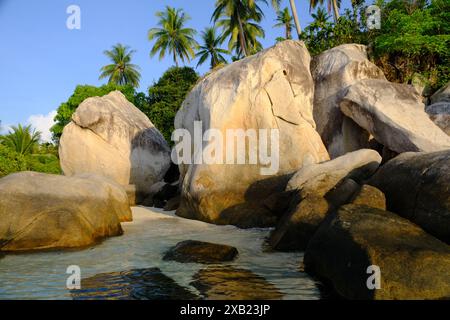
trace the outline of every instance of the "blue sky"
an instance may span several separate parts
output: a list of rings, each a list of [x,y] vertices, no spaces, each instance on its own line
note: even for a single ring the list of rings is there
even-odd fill
[[[21,0],[0,0],[0,37],[2,45],[0,51],[0,119],[4,128],[19,123],[31,123],[41,131],[47,130],[57,107],[69,97],[77,84],[103,85],[107,80],[98,81],[99,69],[109,61],[103,54],[104,50],[119,42],[128,45],[137,51],[133,61],[140,66],[142,77],[140,90],[146,92],[148,87],[162,75],[173,63],[169,57],[159,62],[158,57],[150,58],[149,53],[152,45],[147,39],[147,31],[158,24],[154,13],[161,10],[167,5],[182,8],[192,17],[189,26],[199,31],[210,25],[210,19],[215,0],[69,0],[41,0],[37,1]],[[273,45],[277,37],[283,35],[283,29],[273,28],[275,15],[272,8],[264,7],[265,17],[262,25],[266,31],[266,37],[262,42],[266,48]],[[81,7],[81,30],[69,30],[66,26],[67,15],[66,10],[71,3]],[[303,26],[311,21],[307,1],[297,0],[297,4]],[[202,74],[208,70],[206,64],[197,71]],[[285,0],[283,5],[287,6],[289,1]],[[196,66],[195,60],[191,65]]]

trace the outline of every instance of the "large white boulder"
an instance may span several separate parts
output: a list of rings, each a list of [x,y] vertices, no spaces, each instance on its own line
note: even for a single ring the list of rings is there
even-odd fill
[[[414,89],[407,85],[392,83],[382,80],[366,79],[352,85],[344,90],[340,104],[342,112],[375,137],[377,141],[391,150],[400,153],[411,151],[416,152],[430,152],[450,149],[450,138],[429,119],[420,95]]]
[[[59,151],[62,169],[65,175],[70,176],[81,173],[95,173],[111,178],[121,185],[135,185],[138,192],[146,193],[153,184],[161,180],[170,166],[170,148],[161,134],[144,114],[125,98],[121,92],[115,91],[105,96],[86,99],[77,109],[72,118],[72,122],[65,127],[61,138]]]
[[[175,127],[187,129],[194,137],[194,121],[202,121],[203,130],[217,129],[226,137],[226,129],[279,129],[279,170],[269,175],[262,174],[261,169],[268,167],[258,159],[258,164],[194,164],[180,167],[182,182],[182,192],[181,205],[176,214],[184,217],[222,224],[231,224],[246,227],[274,225],[275,219],[262,205],[262,200],[277,191],[283,191],[287,181],[275,179],[309,164],[328,160],[329,156],[315,128],[313,116],[313,106],[314,84],[309,70],[310,56],[304,44],[297,41],[285,41],[269,49],[213,72],[198,83],[187,97],[175,120]],[[202,146],[202,152],[211,144],[205,141]],[[234,163],[238,162],[234,154]]]
[[[324,52],[313,59],[311,66],[311,71],[315,84],[314,109],[314,119],[317,126],[317,130],[321,136],[327,149],[332,159],[349,152],[368,147],[370,138],[369,134],[358,126],[350,119],[345,117],[342,113],[339,106],[340,98],[340,91],[350,85],[362,79],[386,79],[381,69],[368,60],[366,46],[358,44],[345,44],[333,48]]]
[[[133,220],[126,192],[121,186],[104,177],[93,175],[84,175],[69,177],[31,172],[20,172],[0,179],[0,251],[19,251],[45,249],[81,247],[91,245],[106,237],[119,235],[123,233],[120,222]]]

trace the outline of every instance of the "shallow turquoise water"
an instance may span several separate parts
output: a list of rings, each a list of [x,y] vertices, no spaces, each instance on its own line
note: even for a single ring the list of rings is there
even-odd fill
[[[248,269],[261,276],[276,286],[284,295],[284,299],[319,299],[320,295],[317,283],[306,274],[298,270],[303,257],[303,253],[289,253],[269,252],[264,250],[264,239],[269,234],[269,229],[255,229],[245,230],[230,226],[218,226],[180,218],[171,213],[152,208],[137,207],[133,209],[134,222],[123,224],[124,236],[110,238],[98,245],[78,251],[61,251],[6,255],[0,259],[0,299],[71,299],[70,293],[66,286],[66,268],[71,265],[79,265],[83,279],[101,273],[124,271],[135,269],[158,267],[165,274],[173,279],[179,284],[197,292],[189,285],[194,274],[205,266],[198,264],[184,264],[162,260],[163,253],[172,246],[183,240],[199,240],[231,245],[239,249],[239,257],[230,264],[237,267]]]

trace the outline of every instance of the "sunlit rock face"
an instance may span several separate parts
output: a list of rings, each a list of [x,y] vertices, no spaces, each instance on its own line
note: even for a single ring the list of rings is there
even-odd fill
[[[59,153],[64,174],[69,176],[80,173],[95,173],[111,178],[121,185],[135,185],[137,192],[146,193],[151,186],[162,179],[170,166],[170,149],[162,135],[145,115],[126,99],[121,92],[115,91],[103,97],[88,98],[78,107],[72,118],[72,122],[66,126],[61,137]]]
[[[213,72],[198,83],[187,97],[175,120],[175,127],[186,129],[194,136],[194,121],[201,121],[203,131],[217,128],[225,138],[228,129],[256,130],[263,129],[278,129],[279,135],[279,163],[276,171],[263,175],[261,169],[268,168],[259,157],[256,164],[197,164],[180,166],[182,182],[182,191],[181,204],[177,212],[179,216],[220,224],[233,224],[242,227],[267,226],[273,225],[276,219],[262,204],[262,200],[275,192],[284,190],[286,182],[284,178],[277,179],[306,165],[328,160],[329,156],[316,130],[313,115],[314,85],[309,68],[311,58],[304,44],[297,41],[285,41],[269,49]],[[209,147],[212,142],[203,142],[202,151]],[[250,153],[249,148],[244,152],[247,160]],[[256,145],[259,146],[262,138],[258,135]],[[265,137],[271,142],[269,132]],[[232,159],[237,163],[236,153]],[[226,142],[221,150],[225,151]],[[269,150],[273,144],[269,143]]]
[[[382,70],[368,60],[366,46],[358,44],[345,44],[333,48],[322,53],[314,58],[311,64],[311,71],[315,84],[314,109],[314,119],[319,133],[332,158],[335,158],[349,152],[370,146],[369,142],[370,138],[368,133],[342,114],[339,106],[340,98],[340,91],[350,85],[362,79],[377,79],[386,80]]]
[[[371,134],[378,142],[397,153],[408,152],[432,152],[450,149],[450,137],[431,121],[425,110],[419,94],[408,85],[392,83],[381,80],[366,79],[358,82],[343,90],[340,106],[342,112]]]
[[[122,231],[120,221],[132,221],[132,215],[127,195],[121,186],[104,177],[91,175],[85,176],[69,177],[31,172],[23,172],[10,175],[0,180],[0,251],[16,251],[69,248],[81,247],[91,245],[106,237],[121,235]]]

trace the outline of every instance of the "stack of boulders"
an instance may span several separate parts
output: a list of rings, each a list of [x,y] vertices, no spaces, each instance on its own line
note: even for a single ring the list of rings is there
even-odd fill
[[[380,69],[368,59],[365,46],[356,44],[341,45],[312,58],[303,42],[287,40],[255,55],[213,71],[198,82],[186,98],[175,119],[175,126],[197,139],[196,124],[201,123],[202,134],[207,131],[216,138],[190,142],[192,160],[214,149],[215,162],[197,161],[181,164],[178,171],[171,163],[169,145],[147,117],[116,91],[104,97],[89,98],[81,104],[64,130],[60,143],[61,166],[66,177],[25,173],[12,175],[0,180],[0,250],[20,250],[87,245],[105,236],[120,234],[120,221],[132,219],[128,207],[137,203],[173,210],[182,217],[218,224],[232,224],[243,228],[274,227],[268,241],[274,250],[305,250],[304,269],[330,284],[344,298],[381,299],[437,299],[450,297],[450,145],[449,127],[450,84],[425,99],[413,85],[389,83]],[[244,154],[230,150],[228,143],[236,143],[230,129],[255,143],[244,147]],[[368,284],[373,270],[380,271],[379,283],[373,288]],[[276,130],[275,140],[262,134]],[[217,145],[218,136],[226,139]],[[68,233],[68,224],[75,229]]]
[[[72,120],[64,129],[59,148],[61,166],[65,176],[42,174],[28,172],[13,174],[0,180],[0,251],[16,251],[80,247],[90,245],[106,237],[123,234],[120,222],[132,221],[131,207],[153,196],[154,185],[160,182],[164,179],[171,166],[169,145],[147,117],[125,98],[123,94],[117,91],[102,97],[89,98],[82,102],[73,115]]]
[[[187,97],[175,120],[175,125],[194,134],[194,121],[201,121],[204,130],[214,128],[226,135],[227,129],[279,129],[279,170],[273,175],[262,175],[260,171],[267,163],[240,165],[193,164],[180,166],[181,198],[177,214],[183,217],[219,224],[233,224],[243,228],[275,226],[267,242],[277,251],[305,250],[305,269],[331,285],[338,294],[345,298],[396,299],[434,299],[450,297],[450,139],[447,129],[448,86],[430,97],[431,104],[425,108],[424,99],[413,86],[388,82],[381,70],[368,59],[365,46],[355,44],[341,45],[312,58],[302,42],[285,41],[267,50],[216,71],[202,79]],[[381,271],[380,285],[375,290],[368,284],[371,267]],[[209,148],[209,142],[204,142],[202,151]],[[250,147],[245,156],[250,159]]]

